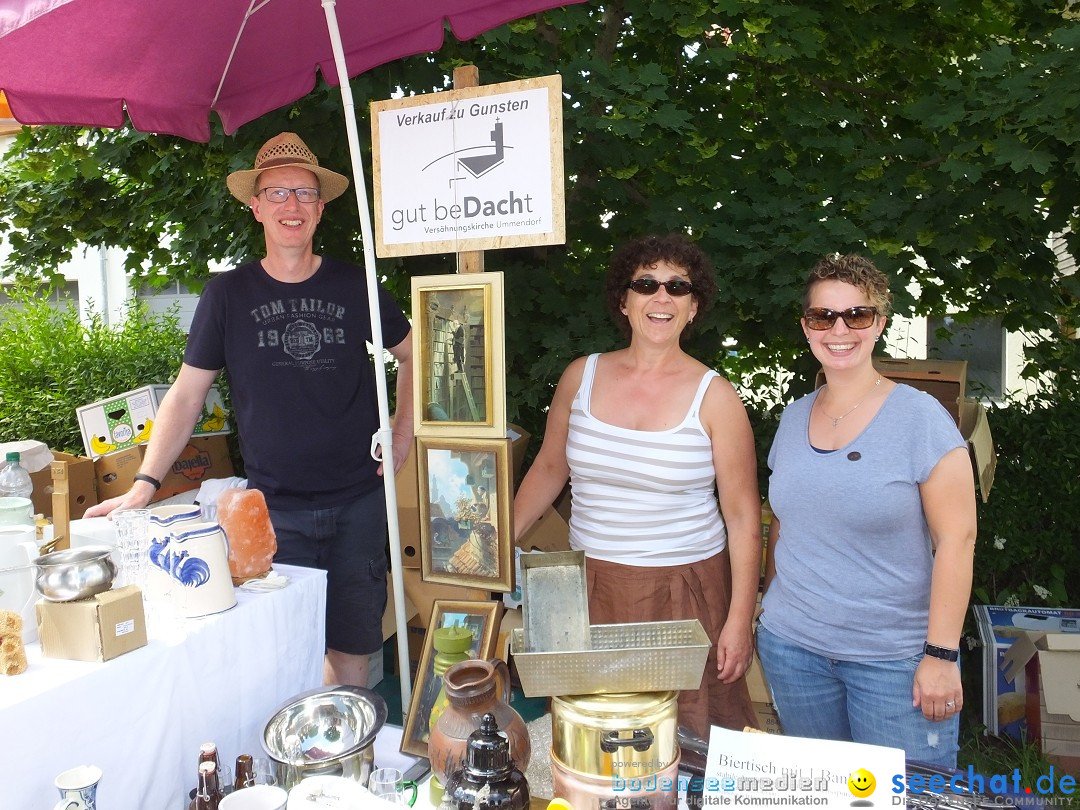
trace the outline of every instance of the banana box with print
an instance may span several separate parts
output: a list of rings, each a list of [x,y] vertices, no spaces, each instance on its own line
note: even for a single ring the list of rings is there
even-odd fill
[[[77,416],[86,452],[89,457],[95,459],[106,454],[147,443],[152,433],[153,424],[162,399],[170,386],[161,384],[152,384],[77,408]],[[218,386],[212,386],[208,392],[202,410],[192,432],[193,438],[230,433],[231,428]]]

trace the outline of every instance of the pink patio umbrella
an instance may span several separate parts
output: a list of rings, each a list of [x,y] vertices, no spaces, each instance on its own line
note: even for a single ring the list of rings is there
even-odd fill
[[[0,84],[15,119],[23,123],[119,127],[129,118],[135,129],[208,141],[210,112],[217,112],[228,134],[263,114],[303,97],[315,87],[317,72],[341,90],[361,225],[377,381],[380,427],[372,442],[390,448],[391,435],[375,270],[374,242],[350,83],[340,81],[392,60],[441,48],[447,23],[457,39],[466,39],[520,17],[585,0],[339,0],[292,0],[0,0]],[[393,475],[384,476],[399,640],[406,638],[396,494]],[[409,673],[407,645],[398,643],[400,673]],[[401,677],[402,705],[408,707],[411,689],[408,677]]]

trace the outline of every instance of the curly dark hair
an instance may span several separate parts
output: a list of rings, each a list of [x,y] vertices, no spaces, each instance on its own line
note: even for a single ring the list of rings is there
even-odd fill
[[[650,235],[631,240],[617,249],[611,260],[605,282],[606,303],[611,317],[624,336],[629,336],[631,331],[628,319],[621,310],[628,293],[627,285],[640,268],[653,267],[662,260],[688,271],[693,290],[691,294],[698,304],[698,319],[712,306],[717,290],[713,267],[705,253],[694,243],[681,234],[670,234],[665,236]],[[681,336],[687,335],[692,327],[688,323]]]
[[[803,311],[809,308],[812,290],[817,283],[827,280],[835,280],[850,284],[866,294],[872,306],[876,308],[880,315],[887,317],[891,314],[892,295],[890,290],[888,277],[875,266],[872,261],[856,254],[843,255],[836,253],[821,258],[811,270],[804,287],[802,303]]]

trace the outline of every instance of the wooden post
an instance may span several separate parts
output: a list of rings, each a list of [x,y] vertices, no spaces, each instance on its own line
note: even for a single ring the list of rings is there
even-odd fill
[[[70,524],[68,462],[53,460],[50,468],[53,485],[52,504],[54,536],[54,549],[58,550],[70,548]]]
[[[484,251],[463,251],[457,253],[457,273],[479,273],[484,271]],[[454,69],[453,76],[453,85],[455,90],[479,86],[479,75],[478,68],[474,65],[466,65]]]

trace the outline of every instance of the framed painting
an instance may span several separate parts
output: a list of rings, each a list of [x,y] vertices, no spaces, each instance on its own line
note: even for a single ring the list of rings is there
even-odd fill
[[[418,437],[417,444],[422,578],[426,581],[504,592],[513,590],[513,549],[510,440]]]
[[[434,660],[435,656],[434,641],[436,629],[459,626],[472,631],[472,645],[469,651],[469,658],[486,660],[494,656],[497,643],[501,605],[498,601],[461,601],[435,600],[426,632],[400,748],[405,753],[426,757],[431,712],[442,686],[441,677],[435,674]]]
[[[413,402],[416,436],[506,437],[504,300],[502,272],[412,277],[413,371]]]

